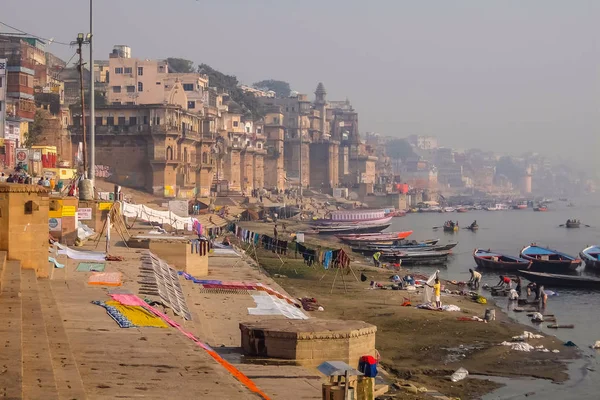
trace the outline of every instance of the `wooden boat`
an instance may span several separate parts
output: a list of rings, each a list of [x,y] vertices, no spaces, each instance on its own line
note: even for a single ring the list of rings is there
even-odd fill
[[[508,271],[513,271],[529,269],[532,261],[521,258],[494,252],[490,250],[474,249],[473,255],[475,262],[479,268],[486,269],[494,269]]]
[[[445,251],[415,252],[381,252],[380,260],[389,261],[399,263],[403,266],[426,265],[434,265],[445,264],[450,253],[450,251]]]
[[[520,210],[527,209],[527,207],[528,207],[526,202],[519,202],[521,203],[512,206],[512,208],[516,210]]]
[[[455,232],[459,230],[459,226],[458,226],[454,224],[449,224],[445,223],[443,227],[444,232]]]
[[[505,204],[500,203],[484,208],[488,211],[504,211],[509,209],[509,207]]]
[[[532,262],[529,270],[555,273],[562,272],[573,272],[581,265],[582,260],[558,251],[541,247],[533,244],[523,248],[520,253],[520,257]]]
[[[464,213],[468,212],[468,209],[464,207],[459,207],[461,208],[457,208],[456,211],[458,213]]]
[[[406,246],[367,245],[356,247],[352,247],[352,251],[366,255],[371,255],[377,252],[388,253],[399,253],[399,252],[411,254],[415,252],[448,251],[454,248],[458,243],[454,242],[443,245],[428,245]]]
[[[589,246],[582,250],[579,254],[585,264],[586,268],[596,269],[600,269],[600,246]]]
[[[329,218],[323,219],[317,219],[310,222],[314,225],[347,225],[347,226],[355,224],[368,225],[379,225],[391,222],[392,216],[386,216],[385,210],[370,210],[354,209],[356,210],[334,211],[329,214]]]
[[[358,242],[368,242],[372,243],[402,240],[406,238],[414,232],[412,231],[375,233],[352,234],[340,235],[336,235],[337,238],[341,240],[349,243]]]
[[[581,289],[591,289],[600,290],[600,278],[596,278],[576,275],[566,275],[537,272],[533,272],[528,270],[519,270],[518,272],[529,281],[539,283],[537,284],[552,287],[567,287]]]
[[[543,212],[548,211],[548,210],[547,206],[541,205],[537,207],[535,207],[534,206],[533,211],[539,212]]]
[[[385,223],[381,224],[369,224],[361,225],[363,224],[349,225],[332,225],[319,227],[315,227],[314,230],[317,234],[332,235],[342,233],[370,233],[383,231],[389,227],[392,223]]]
[[[479,227],[477,226],[479,225],[470,225],[466,227],[463,229],[467,229],[473,231],[477,231]]]
[[[579,222],[581,221],[573,221],[569,220],[565,225],[566,228],[579,228],[581,223]]]

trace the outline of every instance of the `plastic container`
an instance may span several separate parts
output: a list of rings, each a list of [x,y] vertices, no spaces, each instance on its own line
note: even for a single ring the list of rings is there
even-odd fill
[[[469,373],[466,369],[461,367],[457,370],[451,375],[450,380],[453,382],[457,382],[462,380],[466,378],[469,374]]]

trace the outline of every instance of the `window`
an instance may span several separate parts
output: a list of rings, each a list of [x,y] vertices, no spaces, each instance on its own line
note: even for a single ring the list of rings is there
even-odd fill
[[[118,124],[119,126],[123,126],[126,125],[126,118],[124,117],[118,117]]]
[[[126,89],[128,93],[131,93],[135,92],[135,86],[131,85],[129,86],[127,86]]]
[[[257,134],[261,134],[262,132],[262,128],[257,128]]]
[[[138,82],[138,92],[143,92],[143,84],[142,82]]]
[[[101,117],[95,117],[95,125],[98,126],[102,126],[103,122],[103,118]]]
[[[125,67],[124,69],[124,73],[127,74],[132,74],[132,67]]]
[[[129,125],[137,125],[137,118],[135,117],[130,117],[129,120]]]
[[[142,76],[143,74],[143,67],[138,67],[137,70],[138,76]]]
[[[286,112],[289,112],[289,107],[286,107]]]
[[[111,116],[106,118],[107,122],[107,126],[114,126],[114,117]]]
[[[156,85],[161,85],[161,82],[156,82]]]
[[[238,127],[239,123],[238,121],[233,121],[233,127]]]
[[[143,116],[143,124],[146,125],[148,124],[148,118],[147,116]]]
[[[186,108],[191,109],[195,109],[196,102],[194,101],[188,101],[188,107]]]
[[[116,67],[115,70],[115,74],[123,74],[123,68],[121,67]]]
[[[262,149],[262,143],[260,142],[258,143],[257,144],[258,149]]]
[[[194,89],[194,84],[188,84],[184,83],[183,86],[184,91],[193,91]]]
[[[114,86],[112,87],[113,93],[121,93],[121,86]]]

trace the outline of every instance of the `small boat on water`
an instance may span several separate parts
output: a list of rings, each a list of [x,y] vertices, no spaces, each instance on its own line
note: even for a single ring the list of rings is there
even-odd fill
[[[475,249],[473,255],[475,262],[479,268],[486,269],[494,269],[506,271],[514,271],[528,269],[532,263],[530,260],[503,254],[489,250]]]
[[[455,232],[459,230],[459,228],[458,224],[457,224],[452,221],[447,221],[443,226],[443,231],[446,232]]]
[[[399,263],[403,266],[426,265],[436,265],[445,264],[450,253],[452,253],[447,249],[446,251],[437,251],[415,252],[381,252],[380,260],[382,260]]]
[[[453,249],[458,243],[454,242],[443,245],[427,245],[405,246],[370,245],[359,246],[357,247],[352,247],[352,251],[366,255],[371,255],[377,252],[388,253],[406,253],[411,254],[415,252],[427,252],[434,251],[432,252],[447,251]]]
[[[566,275],[537,272],[533,272],[528,270],[519,270],[518,273],[531,282],[535,282],[541,285],[552,287],[567,287],[581,289],[591,289],[600,290],[600,278],[596,278],[576,275]]]
[[[574,204],[570,202],[570,203],[567,204],[567,207],[575,207],[575,205]]]
[[[473,231],[477,231],[479,229],[478,225],[474,225],[472,224],[464,228],[465,229]]]
[[[566,224],[565,222],[565,227],[568,228],[580,228],[580,224],[581,224],[579,220],[567,220]]]
[[[454,212],[455,210],[455,208],[451,207],[446,207],[442,210],[445,212]]]
[[[360,234],[354,234],[336,235],[337,238],[343,241],[348,243],[361,242],[376,243],[381,242],[391,242],[405,239],[413,233],[412,229],[411,231],[393,232],[366,233]]]
[[[520,202],[517,204],[512,206],[512,208],[516,210],[520,210],[527,209],[528,205],[527,206],[527,202]]]
[[[392,223],[383,223],[381,224],[364,224],[342,225],[328,225],[318,226],[313,228],[313,232],[316,233],[326,235],[331,235],[343,233],[369,233],[380,232],[388,228]]]
[[[488,211],[504,211],[509,209],[509,207],[505,204],[500,203],[484,208]]]
[[[600,270],[600,246],[589,246],[582,250],[579,254],[585,264],[585,267],[597,270]]]
[[[558,251],[542,247],[533,244],[523,248],[520,253],[520,257],[532,262],[529,270],[545,272],[573,272],[581,265],[582,260]]]
[[[464,207],[460,207],[456,209],[456,212],[459,213],[464,213],[468,212],[468,209]]]
[[[533,208],[533,211],[540,212],[544,212],[548,211],[548,207],[544,205],[540,205],[538,206]]]

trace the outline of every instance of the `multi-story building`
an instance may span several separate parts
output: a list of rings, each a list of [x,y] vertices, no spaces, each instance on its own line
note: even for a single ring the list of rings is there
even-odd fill
[[[97,107],[95,111],[96,151],[96,165],[101,166],[115,183],[144,190],[159,196],[188,198],[209,193],[212,176],[200,176],[204,174],[212,174],[214,163],[211,147],[214,143],[213,135],[203,131],[205,126],[200,116],[185,109],[184,104],[154,105],[109,105]],[[71,131],[74,149],[82,139],[80,119],[76,117],[72,122]]]
[[[6,59],[5,125],[1,127],[4,139],[4,166],[15,166],[15,148],[23,144],[25,132],[28,132],[28,124],[33,121],[35,115],[34,86],[35,66],[41,64],[45,64],[46,59],[43,47],[44,43],[38,39],[19,35],[0,35],[0,58]]]

